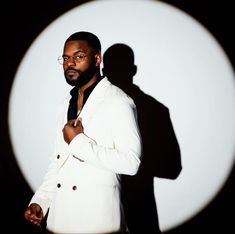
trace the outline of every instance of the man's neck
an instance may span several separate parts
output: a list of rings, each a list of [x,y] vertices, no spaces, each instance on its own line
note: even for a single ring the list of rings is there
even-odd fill
[[[98,73],[94,75],[91,79],[92,80],[89,80],[86,84],[82,86],[79,90],[80,95],[83,95],[84,91],[96,82],[96,81],[101,79],[101,77],[100,73]]]

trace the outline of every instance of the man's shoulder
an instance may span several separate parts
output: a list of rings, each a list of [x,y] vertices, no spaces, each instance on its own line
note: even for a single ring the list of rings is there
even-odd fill
[[[117,86],[111,83],[110,84],[108,91],[109,98],[120,100],[124,100],[128,101],[132,100],[131,97],[120,88]]]
[[[106,99],[107,103],[111,103],[114,108],[118,105],[122,105],[135,106],[133,99],[126,93],[120,88],[115,85],[111,83],[110,84],[106,93]]]

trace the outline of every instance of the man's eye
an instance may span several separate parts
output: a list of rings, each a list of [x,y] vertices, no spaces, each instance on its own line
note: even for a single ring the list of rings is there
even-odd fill
[[[85,55],[81,54],[74,56],[78,59],[81,59],[85,57]]]
[[[70,59],[67,57],[63,57],[63,58],[64,61],[68,61]]]

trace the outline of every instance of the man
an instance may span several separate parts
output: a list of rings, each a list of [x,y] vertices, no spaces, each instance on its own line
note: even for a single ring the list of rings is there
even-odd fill
[[[72,98],[66,100],[59,115],[57,139],[49,167],[42,183],[32,198],[24,214],[25,219],[39,226],[48,211],[47,228],[51,233],[118,233],[125,229],[120,198],[120,180],[122,174],[135,175],[139,168],[142,148],[136,113],[136,108],[132,99],[120,89],[110,83],[106,77],[102,77],[100,73],[101,55],[101,45],[98,37],[89,32],[77,32],[70,36],[65,43],[62,57],[59,59],[63,65],[64,73],[67,83],[75,87],[70,91]]]

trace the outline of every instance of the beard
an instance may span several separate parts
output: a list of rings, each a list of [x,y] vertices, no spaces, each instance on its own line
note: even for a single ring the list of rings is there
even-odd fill
[[[97,70],[97,67],[93,66],[90,66],[87,70],[83,71],[72,68],[69,68],[64,71],[64,75],[67,83],[72,86],[76,86],[80,88],[81,87],[90,81],[92,77],[93,77]],[[76,78],[72,78],[76,76]]]

